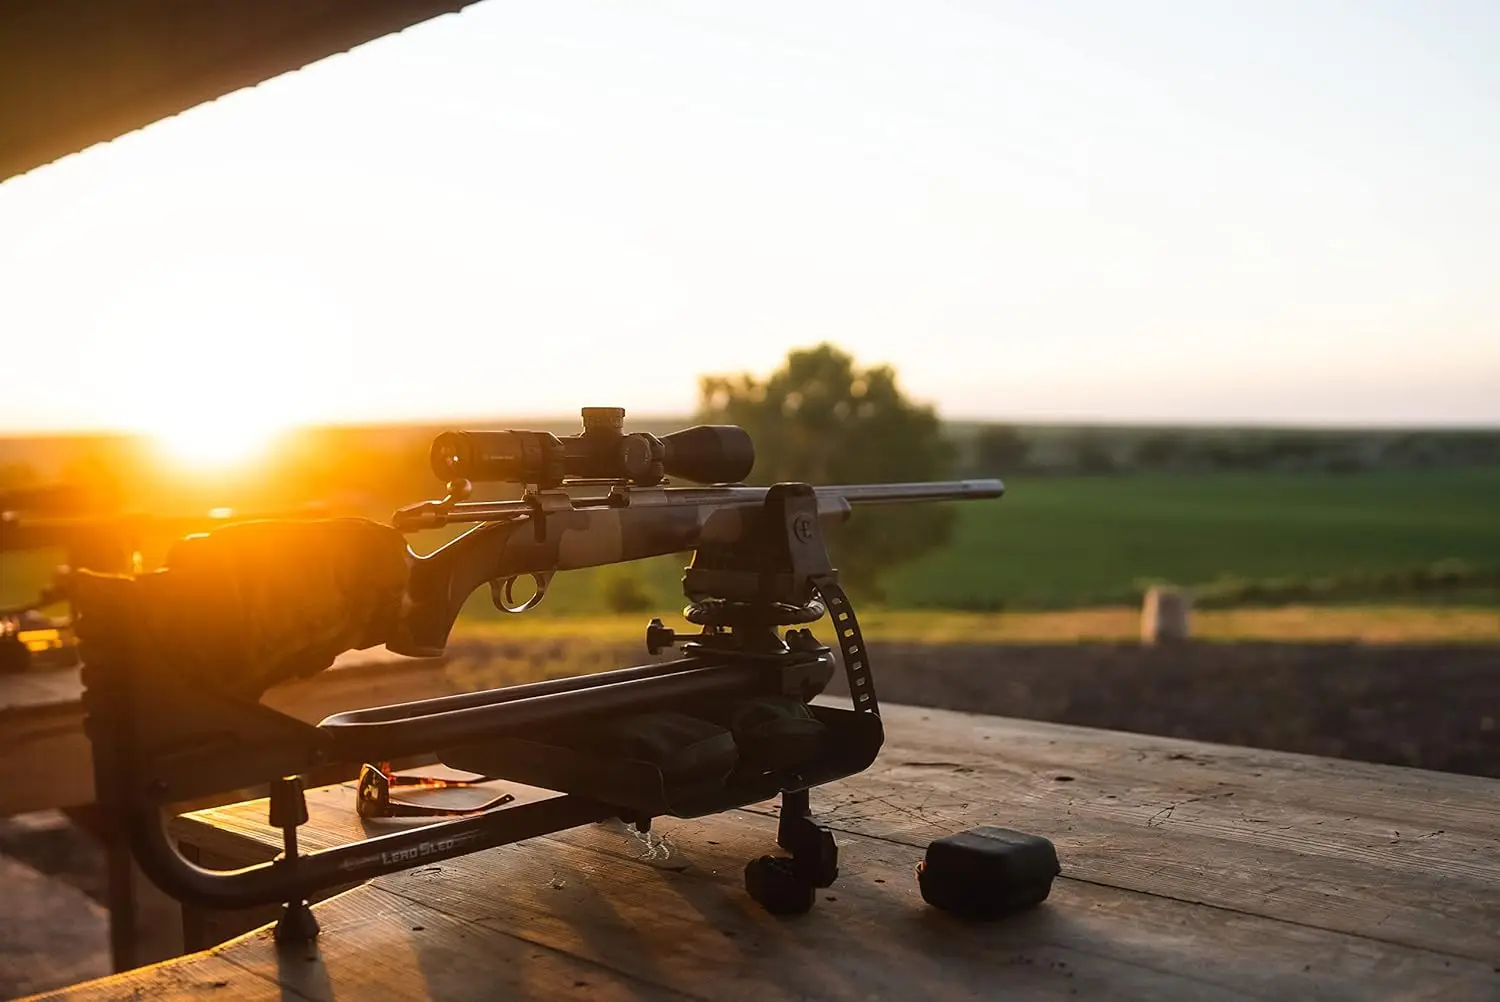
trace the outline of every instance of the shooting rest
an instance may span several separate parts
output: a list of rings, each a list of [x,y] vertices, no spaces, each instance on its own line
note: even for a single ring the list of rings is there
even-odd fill
[[[566,437],[525,430],[450,432],[436,438],[429,459],[448,496],[399,509],[390,528],[352,520],[328,525],[235,525],[186,548],[177,581],[228,581],[230,592],[255,594],[254,616],[221,603],[204,608],[202,629],[218,640],[286,634],[287,608],[264,595],[302,594],[297,618],[317,634],[266,665],[252,662],[239,645],[210,644],[212,663],[179,654],[180,666],[144,648],[148,608],[134,580],[101,604],[84,656],[84,701],[101,807],[118,822],[142,871],[170,896],[201,907],[235,909],[285,902],[277,936],[299,942],[317,934],[305,897],[316,891],[614,817],[645,831],[656,817],[692,818],[782,796],[777,840],[789,857],[761,856],[745,866],[746,888],[771,913],[803,913],[839,873],[833,835],[810,818],[808,789],[864,771],[885,740],[864,640],[826,548],[823,528],[847,520],[854,505],[995,498],[1005,489],[995,480],[818,487],[791,482],[760,489],[739,484],[754,466],[754,443],[738,426],[700,426],[661,436],[625,432],[623,409],[584,408],[582,434]],[[332,645],[375,646],[412,656],[441,655],[468,596],[487,583],[497,609],[519,614],[537,605],[555,572],[687,552],[685,618],[701,632],[682,636],[654,619],[645,630],[649,653],[680,647],[683,657],[669,662],[334,714],[313,726],[273,711],[257,700],[272,682],[329,663],[307,655]],[[430,755],[451,767],[562,794],[303,855],[296,829],[307,821],[304,775]],[[269,783],[269,825],[282,831],[284,855],[272,862],[228,872],[208,871],[183,858],[167,835],[167,805]],[[831,619],[853,703],[850,710],[810,705],[832,679],[839,660],[807,627],[827,615]],[[398,533],[467,522],[477,524],[424,557],[411,552]],[[236,544],[294,537],[308,551],[289,561],[261,556],[236,564]],[[469,501],[473,481],[517,483],[526,488],[520,501]],[[364,769],[361,811],[388,804],[382,769]],[[514,602],[513,582],[529,575],[538,587],[530,601]],[[287,584],[315,574],[316,594]],[[569,489],[602,486],[609,492],[576,498]],[[670,475],[708,486],[664,487]],[[174,592],[167,604],[192,601],[187,592]]]
[[[148,661],[127,642],[90,647],[84,674],[88,733],[93,744],[101,807],[120,820],[141,870],[172,897],[201,907],[233,909],[285,902],[277,936],[298,941],[318,932],[305,898],[315,891],[614,817],[646,830],[655,816],[696,817],[782,796],[778,841],[790,858],[761,857],[747,865],[746,882],[753,896],[772,912],[805,911],[838,873],[833,835],[810,819],[808,789],[860,772],[873,762],[884,740],[878,706],[857,621],[832,567],[819,527],[817,494],[805,484],[783,484],[766,490],[756,533],[722,548],[701,547],[685,577],[685,590],[700,596],[686,611],[703,632],[682,638],[655,621],[647,629],[652,650],[681,646],[685,657],[665,663],[334,714],[313,727],[246,699],[176,679],[171,665]],[[310,854],[299,853],[296,833],[307,817],[301,776],[313,770],[397,759],[431,753],[448,766],[560,792],[562,797],[490,810]],[[270,782],[269,825],[283,830],[284,852],[278,860],[234,871],[208,871],[184,859],[167,834],[167,804]],[[852,710],[807,705],[828,684],[838,663],[805,626],[827,614],[833,619],[853,701]],[[680,755],[673,735],[692,738],[698,757]],[[724,597],[701,597],[706,580]]]

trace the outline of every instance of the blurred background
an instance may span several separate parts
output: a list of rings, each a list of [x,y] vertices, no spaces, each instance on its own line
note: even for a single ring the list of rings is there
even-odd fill
[[[758,443],[753,481],[856,482],[998,475],[1008,487],[1002,502],[859,514],[833,545],[877,645],[883,698],[1500,777],[1500,188],[1499,7],[1485,2],[1135,3],[508,4],[487,0],[215,100],[0,183],[0,606],[30,655],[6,660],[10,679],[69,670],[65,605],[46,594],[59,563],[155,567],[173,537],[235,517],[353,515],[386,520],[397,506],[442,495],[426,459],[435,433],[460,426],[577,432],[580,406],[625,406],[629,429],[663,433],[701,420],[742,423]],[[503,617],[478,593],[461,623],[466,678],[518,680],[642,661],[645,619],[680,608],[680,559],[562,575],[536,612]],[[0,853],[90,887],[75,865],[12,822],[0,823]],[[411,542],[422,553],[446,537],[424,532]]]

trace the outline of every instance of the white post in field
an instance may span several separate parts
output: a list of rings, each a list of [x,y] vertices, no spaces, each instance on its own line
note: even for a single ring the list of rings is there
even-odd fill
[[[1190,636],[1191,595],[1187,591],[1166,587],[1151,587],[1146,593],[1143,604],[1141,622],[1141,639],[1144,644],[1186,641]]]

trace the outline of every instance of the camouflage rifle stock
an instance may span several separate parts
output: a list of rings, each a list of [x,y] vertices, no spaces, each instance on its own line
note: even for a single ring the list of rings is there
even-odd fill
[[[994,480],[817,487],[797,483],[743,487],[754,460],[750,438],[737,427],[698,427],[662,437],[623,433],[623,411],[595,408],[584,410],[584,434],[567,438],[527,431],[448,433],[433,443],[432,469],[449,484],[446,498],[402,508],[391,521],[402,532],[468,523],[475,527],[423,557],[373,523],[298,523],[294,534],[307,553],[288,572],[256,548],[266,526],[223,530],[251,540],[249,565],[276,572],[228,590],[307,619],[308,606],[274,601],[283,582],[310,575],[342,594],[310,605],[316,614],[337,617],[341,602],[358,606],[357,623],[322,631],[322,643],[354,637],[418,657],[440,655],[466,598],[487,582],[498,607],[517,613],[534,607],[557,572],[676,553],[692,553],[683,576],[684,618],[701,632],[681,636],[656,618],[645,629],[652,655],[680,647],[680,657],[605,672],[335,713],[313,727],[260,705],[261,683],[237,686],[224,669],[200,672],[133,643],[148,590],[113,581],[118,601],[101,603],[86,658],[85,691],[101,804],[122,819],[140,868],[170,895],[209,908],[240,908],[285,901],[277,937],[300,940],[317,934],[305,895],[327,888],[599,820],[618,818],[645,830],[659,816],[695,817],[782,796],[777,840],[790,858],[762,857],[746,866],[746,885],[753,898],[775,913],[805,911],[838,874],[833,834],[810,818],[809,789],[868,768],[884,743],[869,654],[822,535],[862,505],[996,498],[1004,487]],[[295,828],[306,820],[301,775],[359,768],[357,805],[365,818],[385,818],[392,785],[387,761],[432,757],[453,768],[556,792],[551,798],[519,804],[491,798],[473,814],[309,854],[298,852]],[[268,782],[270,823],[287,834],[284,859],[234,872],[212,872],[183,859],[167,833],[164,815],[172,803]],[[375,539],[380,560],[319,577],[338,550],[333,537]],[[524,485],[520,501],[470,501],[474,479]],[[851,706],[814,703],[842,660]],[[214,614],[227,632],[264,621],[226,608]],[[201,546],[181,564],[213,570],[220,558]],[[538,589],[528,602],[514,602],[513,584],[530,575]],[[822,644],[808,627],[827,616],[837,648]],[[293,658],[259,673],[267,683],[288,677]],[[394,590],[369,599],[371,578]],[[709,486],[666,486],[669,475]]]

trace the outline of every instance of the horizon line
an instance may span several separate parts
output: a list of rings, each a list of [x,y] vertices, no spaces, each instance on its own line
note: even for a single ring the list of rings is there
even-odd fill
[[[1007,418],[939,415],[943,426],[1005,426],[1023,429],[1081,429],[1242,432],[1259,431],[1339,433],[1408,432],[1449,433],[1478,432],[1500,433],[1500,421],[1426,423],[1404,422],[1304,422],[1274,419],[1206,420],[1161,419],[1037,418]],[[379,419],[299,422],[275,432],[276,437],[311,431],[383,431],[432,429],[441,426],[466,425],[474,429],[519,429],[531,425],[582,424],[578,413],[535,413],[527,415],[458,416],[383,420]],[[31,439],[152,439],[155,433],[145,429],[46,425],[34,427],[0,426],[0,441]],[[689,414],[662,412],[627,414],[627,426],[632,423],[657,424],[680,422],[684,428],[694,421]]]

